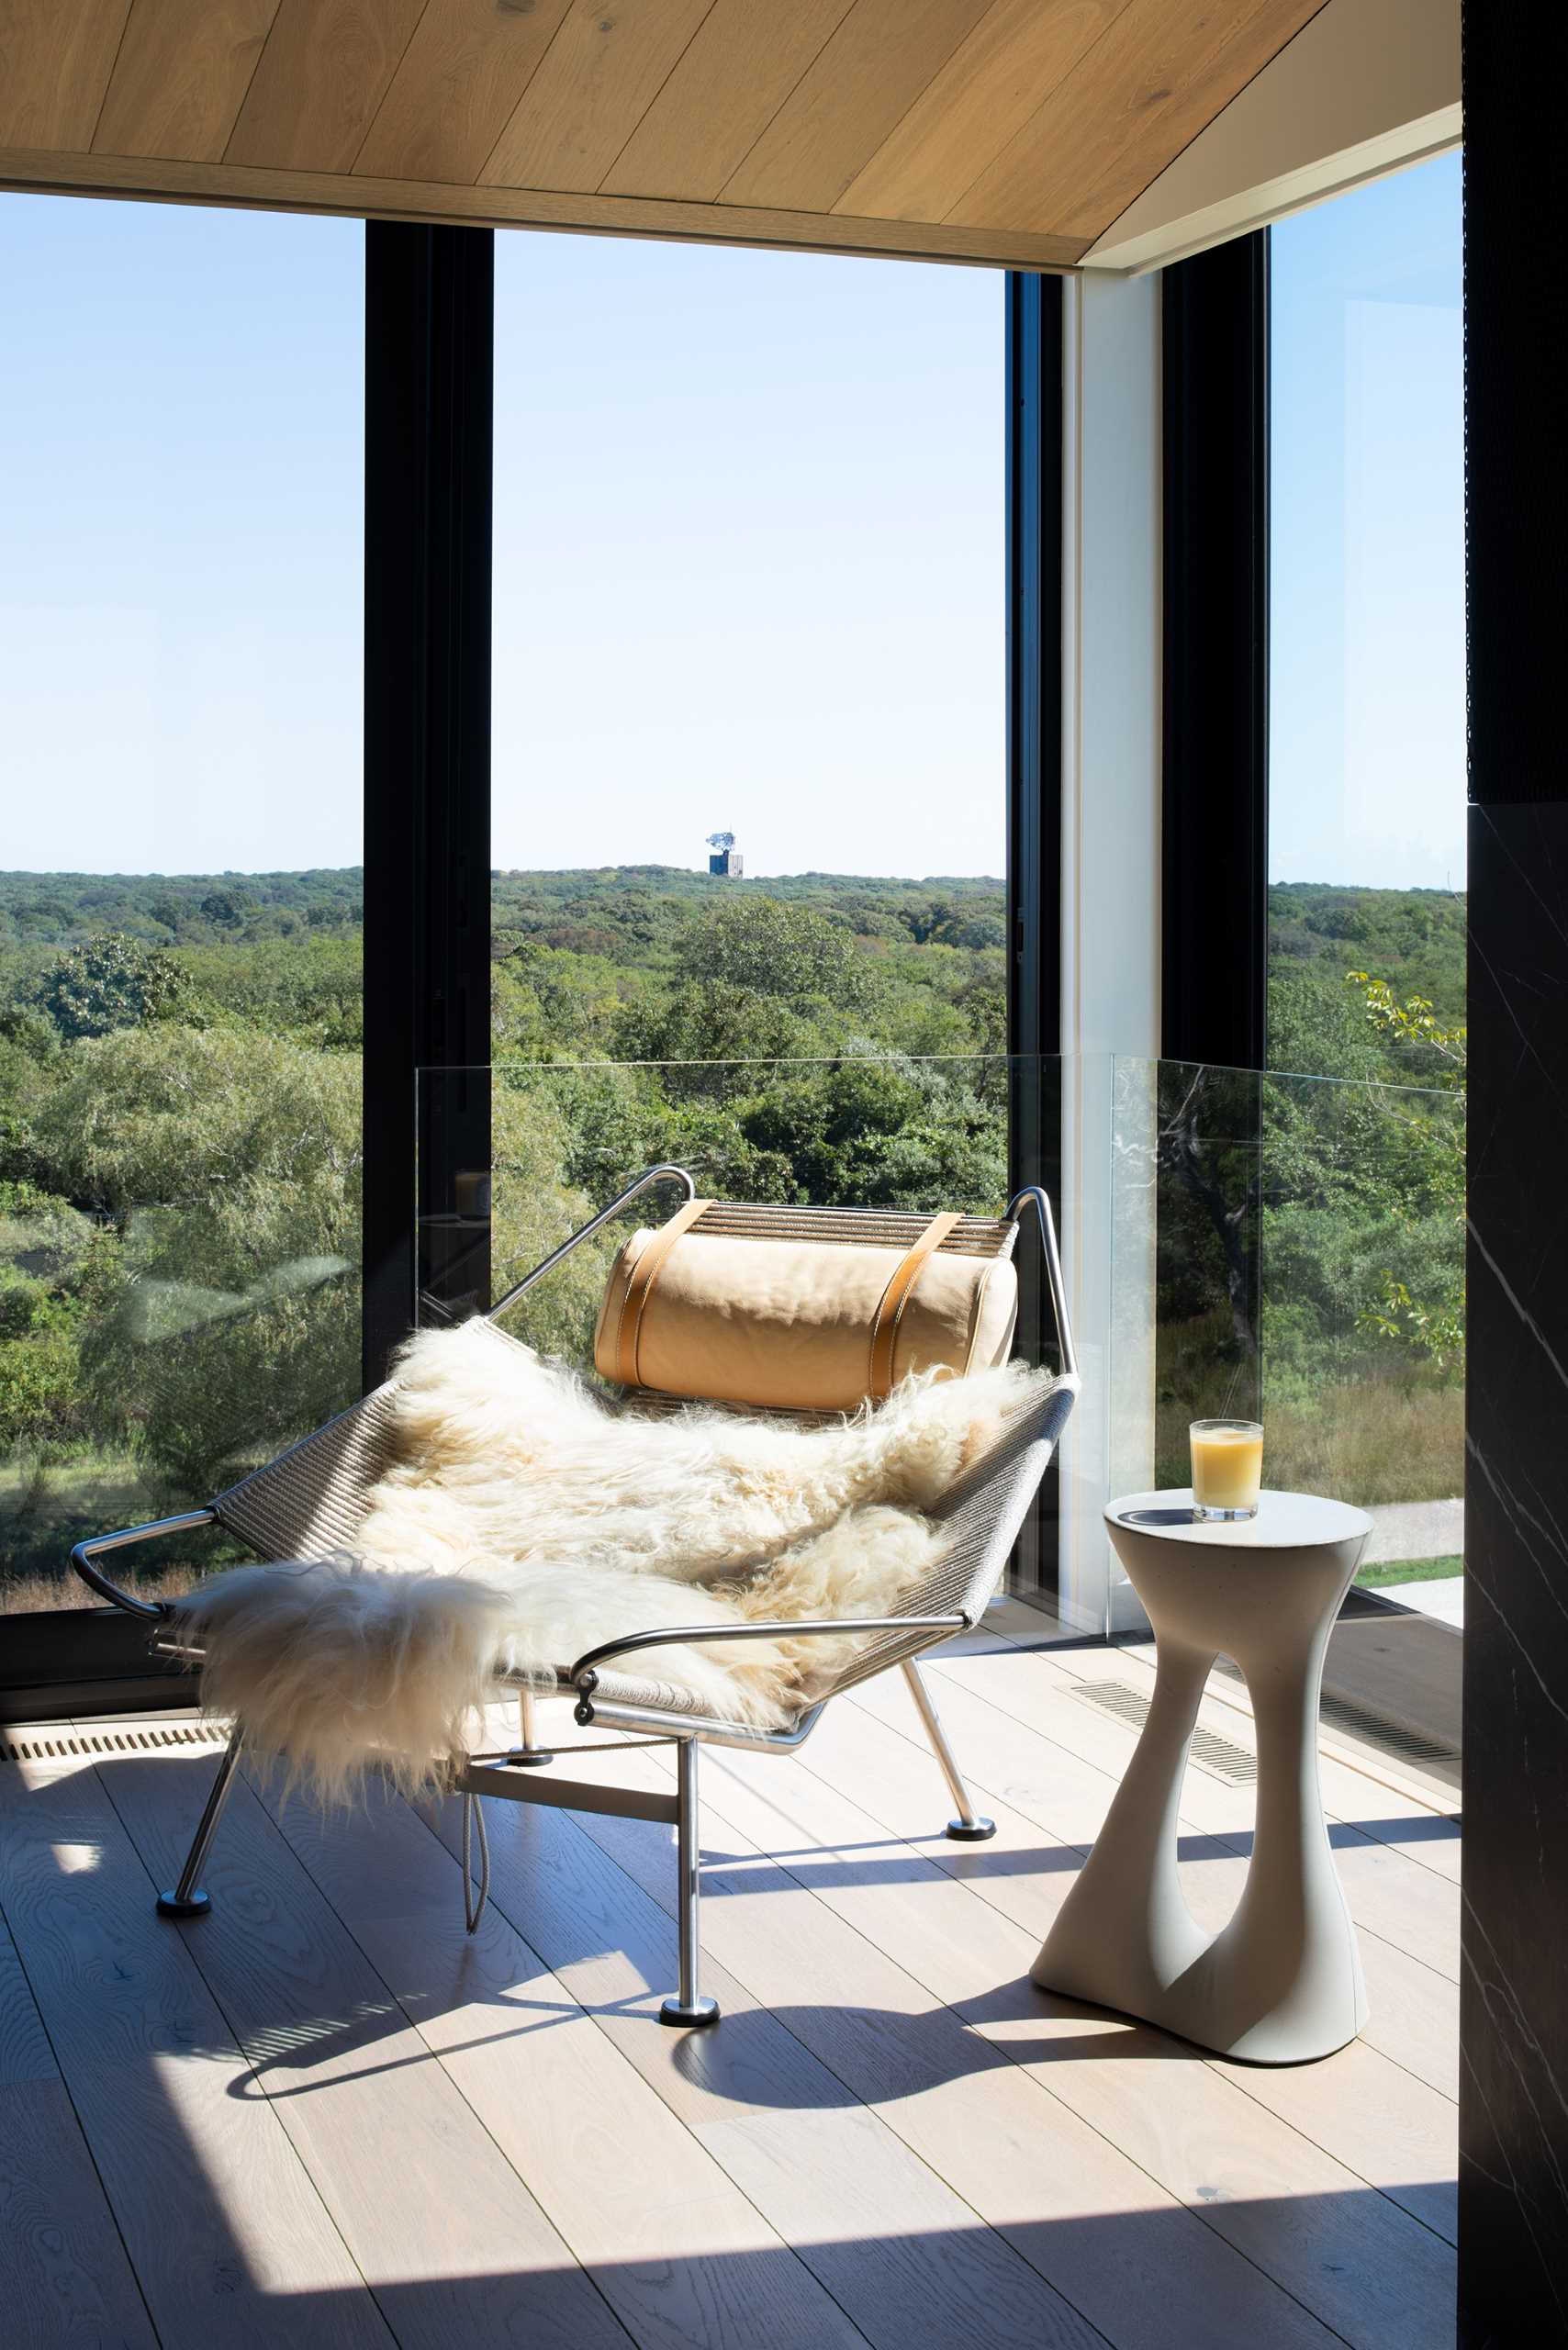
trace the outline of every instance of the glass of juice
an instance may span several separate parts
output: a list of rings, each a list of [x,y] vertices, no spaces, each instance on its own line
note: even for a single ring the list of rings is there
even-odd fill
[[[1263,1428],[1259,1422],[1236,1418],[1198,1419],[1190,1425],[1193,1519],[1230,1521],[1252,1518],[1258,1513],[1261,1473]]]

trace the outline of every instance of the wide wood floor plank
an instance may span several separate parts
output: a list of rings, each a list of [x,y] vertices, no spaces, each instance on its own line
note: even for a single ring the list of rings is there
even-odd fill
[[[1452,2244],[1457,2244],[1458,2119],[1454,2104],[1384,2057],[1363,2038],[1317,2064],[1276,2067],[1212,2063],[1236,2086]]]
[[[0,2298],[7,2350],[156,2350],[156,2338],[66,2090],[62,2082],[35,2079],[0,2087]]]
[[[403,2350],[464,2350],[476,2340],[543,2350],[626,2350],[623,2333],[535,2200],[431,2053],[250,1787],[237,1783],[204,1875],[215,1909],[191,1934],[191,1951],[278,2118],[325,2201]],[[99,1775],[155,1881],[174,1875],[211,1774],[210,1762],[167,1754],[105,1762]]]
[[[1323,2350],[1330,2337],[1313,2316],[1153,2176],[978,2030],[932,1998],[906,1971],[776,1867],[756,1858],[705,1866],[704,1945],[759,1997],[964,2199],[1113,2342],[1156,2350],[1190,2339],[1210,2350],[1311,2344]],[[582,1828],[658,1899],[665,1879],[661,1854],[636,1822],[583,1816]],[[715,1814],[704,1833],[706,1853],[734,1852],[736,1830]],[[1244,2119],[1237,2151],[1242,2163],[1250,2132]]]
[[[1052,2291],[1037,2272],[894,2133],[883,2119],[856,2106],[816,2112],[796,2110],[700,2125],[700,2139],[783,2231],[879,2350],[955,2344],[975,2338],[980,2311],[986,2350],[1100,2350],[1106,2338]]]
[[[14,1942],[4,1920],[4,1867],[0,1855],[0,2088],[38,2081],[58,2082],[62,2076]]]
[[[274,2112],[254,2092],[254,2078],[185,1945],[184,1932],[152,1914],[153,1886],[90,1764],[26,1764],[0,1769],[6,1912],[60,2065],[163,2350],[276,2350],[281,2335],[293,2350],[385,2350],[392,2338]]]
[[[0,2307],[5,2311],[5,2339],[16,2350],[155,2350],[156,2338],[14,1944],[0,1917]]]
[[[452,1855],[404,1804],[373,1790],[364,1815],[321,1818],[297,1804],[279,1814],[292,1843],[321,1881],[420,2035],[553,2219],[642,2350],[736,2350],[759,2339],[840,2345],[860,2341],[834,2301],[814,2285],[755,2200],[747,2197],[517,1931],[494,1898],[475,1937],[464,1932],[459,1881]],[[648,2019],[643,2030],[669,2045],[672,2036]]]

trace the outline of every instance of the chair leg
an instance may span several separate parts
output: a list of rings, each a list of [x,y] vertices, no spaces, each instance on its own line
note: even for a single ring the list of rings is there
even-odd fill
[[[700,1867],[698,1782],[699,1741],[689,1737],[681,1740],[678,1756],[678,1995],[662,2001],[659,2020],[670,2027],[701,2027],[717,2021],[720,2012],[717,2001],[700,1993]]]
[[[197,1884],[229,1795],[241,1753],[243,1735],[241,1726],[236,1724],[209,1792],[176,1887],[159,1893],[155,1906],[159,1914],[177,1919],[189,1919],[207,1914],[211,1907],[210,1896]]]
[[[976,1813],[933,1702],[914,1660],[905,1660],[902,1666],[927,1737],[958,1808],[958,1817],[946,1824],[946,1834],[956,1841],[987,1841],[996,1833],[994,1821]]]
[[[509,1767],[521,1768],[541,1767],[554,1761],[554,1752],[538,1746],[536,1735],[536,1704],[534,1693],[528,1688],[520,1688],[518,1695],[520,1744],[506,1754],[504,1761]]]

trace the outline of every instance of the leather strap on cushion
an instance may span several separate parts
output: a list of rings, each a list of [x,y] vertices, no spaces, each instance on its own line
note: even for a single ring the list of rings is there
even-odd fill
[[[640,1384],[637,1367],[638,1341],[643,1314],[659,1271],[676,1241],[713,1203],[706,1199],[690,1199],[652,1237],[632,1270],[618,1320],[616,1344],[616,1376],[620,1383],[630,1388]]]
[[[893,1362],[900,1316],[924,1263],[962,1218],[957,1214],[943,1214],[933,1218],[893,1272],[882,1294],[872,1326],[869,1354],[868,1393],[874,1402],[883,1402],[891,1392]]]

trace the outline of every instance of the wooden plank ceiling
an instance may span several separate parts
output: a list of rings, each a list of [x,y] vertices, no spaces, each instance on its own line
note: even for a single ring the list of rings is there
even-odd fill
[[[1316,12],[1323,0],[0,0],[0,185],[236,202],[386,217],[639,232],[1062,268],[1070,265]]]

